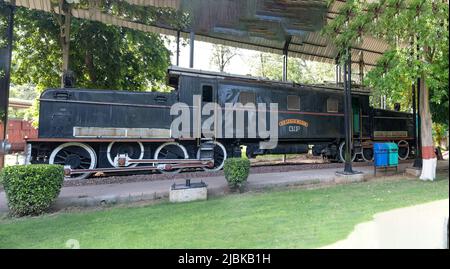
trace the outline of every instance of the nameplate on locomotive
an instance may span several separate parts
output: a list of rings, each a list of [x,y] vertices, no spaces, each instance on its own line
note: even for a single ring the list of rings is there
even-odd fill
[[[286,119],[279,122],[279,127],[287,127],[289,128],[289,132],[293,133],[297,133],[301,131],[302,126],[306,128],[308,128],[309,124],[308,122],[298,119]]]
[[[279,126],[281,127],[289,125],[296,125],[303,126],[307,128],[309,125],[309,123],[302,120],[296,119],[287,119],[279,122]]]

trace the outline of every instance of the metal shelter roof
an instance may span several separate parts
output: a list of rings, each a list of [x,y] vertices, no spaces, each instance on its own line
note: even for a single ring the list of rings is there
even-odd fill
[[[159,23],[145,24],[132,18],[126,18],[115,16],[96,8],[72,9],[73,16],[77,18],[97,21],[147,32],[176,36],[178,30],[180,30],[182,37],[187,38],[192,28],[196,35],[196,40],[212,43],[265,52],[281,54],[287,49],[289,56],[308,60],[334,64],[337,52],[332,43],[320,34],[320,30],[327,20],[331,20],[337,16],[341,7],[345,4],[344,0],[336,1],[329,8],[324,0],[180,0],[121,0],[129,4],[143,7],[148,6],[173,9],[188,14],[192,17],[191,29],[182,29],[178,29]],[[355,67],[362,62],[367,70],[376,65],[377,59],[388,49],[388,45],[380,40],[366,36],[360,45],[352,48],[352,60]],[[9,0],[12,4],[36,10],[59,13],[59,9],[51,4],[51,0]]]

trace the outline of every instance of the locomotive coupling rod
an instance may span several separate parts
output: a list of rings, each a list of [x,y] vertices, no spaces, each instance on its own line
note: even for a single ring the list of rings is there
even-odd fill
[[[155,166],[141,167],[123,168],[125,167],[113,168],[107,168],[87,169],[71,169],[69,165],[68,167],[65,166],[64,170],[65,176],[68,176],[76,174],[93,173],[102,172],[106,173],[111,172],[125,172],[138,171],[155,170],[159,169]]]
[[[212,168],[214,165],[215,164],[211,161],[207,162],[203,162],[199,164],[198,162],[194,163],[190,163],[172,164],[163,164],[159,166],[164,167],[162,170],[166,170],[169,171],[173,169],[186,168],[201,168],[205,167]]]
[[[126,167],[133,164],[195,164],[193,163],[200,164],[207,164],[207,163],[212,161],[213,163],[213,159],[132,159],[127,156],[129,155],[123,154],[119,154],[114,160],[115,166],[118,167]]]
[[[200,164],[206,163],[206,162],[202,160],[182,159],[158,159],[160,160],[155,159],[151,159],[135,160],[130,159],[128,162],[130,164],[148,164],[152,163],[165,164],[176,164],[174,163],[181,164],[191,164],[195,163]]]
[[[64,172],[65,176],[75,175],[76,174],[93,173],[104,172],[102,173],[125,172],[148,171],[159,170],[164,170],[169,171],[174,169],[185,168],[201,168],[205,167],[212,168],[214,165],[214,163],[210,161],[207,162],[203,161],[192,162],[192,159],[190,163],[172,164],[158,164],[158,166],[153,166],[131,167],[104,168],[90,169],[71,169],[70,166],[64,166]]]

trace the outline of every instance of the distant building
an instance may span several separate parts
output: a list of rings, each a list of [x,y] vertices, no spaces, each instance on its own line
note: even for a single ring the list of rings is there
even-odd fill
[[[18,99],[14,98],[9,98],[9,105],[10,111],[9,115],[7,133],[6,137],[8,141],[11,145],[11,153],[19,152],[23,152],[26,144],[25,139],[33,138],[37,138],[38,134],[37,129],[32,126],[31,122],[26,120],[21,117],[22,111],[31,107],[33,102],[31,101]],[[0,132],[3,132],[4,128],[3,124],[0,124]]]

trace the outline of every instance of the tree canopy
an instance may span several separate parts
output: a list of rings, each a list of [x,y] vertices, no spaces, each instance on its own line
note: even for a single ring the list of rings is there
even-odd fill
[[[383,39],[390,45],[390,49],[379,61],[368,77],[368,83],[377,91],[389,92],[392,97],[400,99],[407,99],[413,83],[420,87],[419,105],[421,147],[419,151],[422,162],[421,180],[434,180],[436,168],[435,142],[433,140],[433,119],[448,126],[448,16],[449,6],[447,0],[381,0],[377,1],[361,0],[347,0],[336,16],[324,29],[325,34],[332,38],[341,53],[341,60],[348,59],[349,49],[363,40],[364,36],[369,35]]]
[[[232,47],[221,45],[213,45],[213,50],[212,55],[210,61],[210,63],[216,67],[217,67],[220,72],[224,72],[226,68],[230,63],[233,58],[238,55],[238,49]]]
[[[70,68],[74,73],[77,87],[141,91],[152,89],[165,78],[165,73],[170,63],[170,52],[165,48],[163,40],[157,35],[86,20],[73,19],[71,33]],[[60,30],[56,15],[26,9],[18,8],[16,12],[15,23],[15,37],[12,70],[12,82],[19,85],[30,83],[36,85],[41,89],[60,86],[62,54],[60,41]]]
[[[348,0],[340,11],[336,18],[324,28],[324,34],[332,38],[340,52],[344,57],[346,48],[354,46],[361,42],[364,36],[369,35],[385,40],[390,46],[390,50],[385,53],[378,62],[377,66],[368,73],[365,82],[373,91],[375,96],[386,95],[392,103],[399,102],[405,107],[411,108],[411,85],[420,77],[424,77],[430,92],[430,103],[433,120],[442,124],[448,124],[448,74],[449,70],[448,57],[448,2],[439,0],[434,1],[428,0],[395,0],[365,1]],[[336,0],[330,0],[330,4]]]

